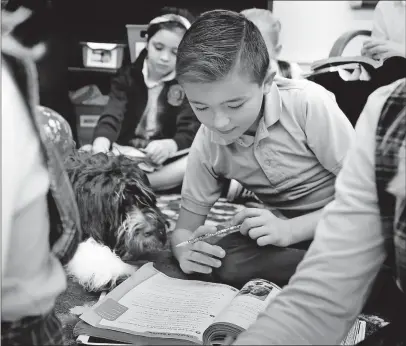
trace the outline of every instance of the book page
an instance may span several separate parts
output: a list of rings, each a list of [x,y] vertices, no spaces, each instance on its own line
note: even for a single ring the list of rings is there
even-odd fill
[[[262,312],[281,290],[279,287],[263,279],[256,279],[250,281],[244,286],[226,309],[216,317],[214,323],[229,323],[237,326],[244,330],[256,321],[259,313]]]
[[[167,337],[202,341],[202,335],[205,329],[212,323],[215,318],[232,300],[237,295],[238,290],[229,286],[198,281],[174,279],[159,273],[134,288],[117,302],[128,309],[114,320],[102,319],[99,324],[100,327],[106,326],[111,328],[129,332],[137,335]]]

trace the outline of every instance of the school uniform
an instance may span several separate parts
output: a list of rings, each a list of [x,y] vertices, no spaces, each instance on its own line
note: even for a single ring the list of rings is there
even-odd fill
[[[112,80],[109,101],[94,131],[94,139],[98,137],[106,137],[113,143],[138,147],[145,147],[151,140],[168,139],[173,139],[180,150],[190,147],[200,124],[193,112],[182,89],[176,80],[174,72],[165,77],[161,81],[155,82],[149,80],[146,63],[147,50],[144,50],[133,64],[123,67]]]
[[[317,84],[304,80],[293,80],[277,78],[264,99],[264,115],[260,120],[255,136],[243,135],[235,141],[226,141],[221,136],[202,125],[197,133],[188,158],[188,164],[182,188],[182,207],[191,212],[205,216],[218,199],[227,180],[234,179],[257,196],[267,205],[278,210],[288,218],[302,215],[322,208],[333,200],[335,179],[354,137],[354,130],[346,117],[339,108],[332,94]],[[237,233],[223,238],[219,243],[225,250],[227,254],[220,269],[215,270],[221,277],[222,281],[239,286],[243,284],[251,277],[262,277],[281,285],[286,284],[306,250],[274,247],[275,246],[258,247],[254,241]]]

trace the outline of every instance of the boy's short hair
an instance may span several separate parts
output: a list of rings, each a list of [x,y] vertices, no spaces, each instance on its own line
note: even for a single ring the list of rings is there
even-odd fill
[[[270,60],[265,41],[257,27],[243,15],[232,11],[224,10],[212,10],[204,13],[198,17],[184,36],[178,48],[176,67],[177,78],[180,83],[189,82],[214,82],[224,78],[237,67],[251,78],[255,83],[262,84],[268,71]]]
[[[264,9],[252,8],[241,11],[242,16],[243,15],[255,24],[258,28],[268,28],[271,41],[275,48],[279,43],[280,34],[281,28],[281,24],[279,20],[274,16],[270,10]]]

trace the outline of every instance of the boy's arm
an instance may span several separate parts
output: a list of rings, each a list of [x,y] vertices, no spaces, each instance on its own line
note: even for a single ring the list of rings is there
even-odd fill
[[[201,126],[195,138],[188,156],[188,161],[182,188],[182,193],[181,210],[171,242],[173,247],[177,244],[188,239],[199,226],[203,225],[211,208],[220,196],[223,184],[221,178],[214,172],[210,159],[211,155],[209,133],[205,127]],[[175,251],[175,258],[177,253],[179,251]]]

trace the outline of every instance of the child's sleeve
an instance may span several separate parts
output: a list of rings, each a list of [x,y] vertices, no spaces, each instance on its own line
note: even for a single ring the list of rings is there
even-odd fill
[[[376,193],[374,170],[374,154],[376,125],[380,114],[381,105],[375,99],[363,112],[357,125],[357,138],[348,154],[343,168],[336,180],[336,198],[324,209],[323,216],[317,226],[315,238],[305,257],[299,265],[294,276],[251,327],[240,335],[235,345],[313,345],[332,344],[339,345],[363,307],[378,272],[386,256]]]
[[[355,138],[355,131],[349,120],[336,103],[334,95],[318,84],[312,83],[306,87],[303,102],[303,114],[305,114],[305,131],[309,147],[313,152],[324,167],[331,172],[337,175],[342,166],[342,163],[349,149]]]
[[[188,156],[188,161],[182,188],[182,199],[181,204],[183,208],[193,213],[201,215],[207,215],[214,204],[219,198],[225,181],[214,171],[212,161],[214,156],[215,144],[210,142],[210,135],[203,124],[198,131]]]
[[[94,132],[94,139],[100,137],[104,137],[110,140],[111,144],[116,141],[120,133],[122,124],[126,110],[128,98],[127,95],[131,82],[131,66],[125,66],[120,69],[116,76],[112,79],[108,102],[99,120]]]

